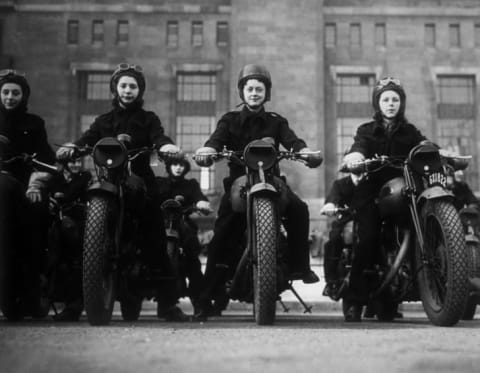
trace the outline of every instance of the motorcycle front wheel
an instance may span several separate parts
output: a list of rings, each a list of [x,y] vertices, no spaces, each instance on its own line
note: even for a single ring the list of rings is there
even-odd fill
[[[278,224],[275,205],[271,199],[263,197],[254,197],[252,209],[253,221],[253,248],[254,258],[253,275],[255,320],[258,325],[270,325],[274,323],[275,317],[277,293],[276,266],[276,252],[278,240]]]
[[[88,322],[92,325],[107,325],[111,320],[115,298],[116,277],[116,273],[111,262],[115,239],[115,220],[116,218],[114,201],[105,196],[95,196],[90,199],[87,209],[87,216],[84,235],[83,260],[83,284],[84,304]]]
[[[457,212],[452,204],[442,200],[428,200],[421,209],[421,218],[424,236],[424,244],[425,254],[423,259],[417,242],[416,253],[416,263],[418,274],[418,281],[420,296],[425,311],[432,324],[439,326],[453,326],[461,319],[466,305],[468,294],[468,277],[469,271],[468,260],[469,256],[466,250],[463,229]]]

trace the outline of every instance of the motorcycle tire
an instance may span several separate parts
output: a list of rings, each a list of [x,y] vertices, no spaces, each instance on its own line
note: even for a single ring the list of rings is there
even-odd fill
[[[464,233],[457,211],[452,204],[442,200],[429,200],[421,207],[421,219],[424,235],[425,258],[422,258],[420,248],[416,246],[416,268],[418,273],[417,277],[421,301],[428,318],[432,324],[439,326],[453,326],[461,319],[467,302],[469,287],[468,283],[469,267],[468,263],[469,255],[466,251]]]
[[[472,267],[471,269],[472,277],[480,277],[480,244],[467,243],[467,250],[472,256],[471,263]],[[473,320],[474,316],[476,312],[476,307],[478,303],[479,298],[477,294],[470,293],[466,307],[461,320]]]
[[[12,254],[13,250],[12,236],[8,218],[5,213],[5,211],[1,211],[0,222],[0,308],[5,318],[9,321],[19,321],[23,319],[22,302],[15,288],[15,265]]]
[[[83,284],[84,304],[88,322],[92,325],[107,325],[111,320],[115,298],[116,274],[114,269],[109,261],[114,249],[115,235],[115,221],[116,217],[114,201],[103,196],[93,196],[88,203],[87,214],[84,236],[83,259]]]
[[[137,321],[139,318],[141,312],[143,299],[135,297],[130,297],[132,298],[121,300],[120,303],[120,308],[123,321]]]
[[[276,253],[278,241],[278,221],[274,202],[268,198],[254,196],[252,210],[253,218],[253,248],[254,258],[253,275],[255,320],[258,325],[269,325],[273,324],[275,319],[277,292],[276,267]]]

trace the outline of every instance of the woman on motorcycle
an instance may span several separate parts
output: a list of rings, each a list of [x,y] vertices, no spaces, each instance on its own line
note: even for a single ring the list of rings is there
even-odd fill
[[[50,177],[46,173],[34,171],[31,165],[21,159],[6,163],[0,162],[0,251],[0,267],[6,265],[7,256],[15,254],[15,262],[21,264],[22,268],[11,269],[13,275],[19,275],[17,289],[6,288],[5,268],[0,268],[0,288],[1,308],[8,318],[21,318],[26,315],[45,316],[48,311],[40,303],[40,266],[44,263],[47,245],[48,219],[48,199],[45,194],[46,180]],[[30,87],[24,75],[14,70],[1,70],[0,75],[0,124],[1,150],[0,159],[7,161],[20,154],[35,154],[38,160],[52,165],[55,161],[55,154],[48,143],[44,120],[40,117],[27,111],[27,107],[30,94]],[[14,290],[18,296],[14,302],[21,302],[13,304],[7,294]]]
[[[311,151],[303,140],[297,137],[285,118],[273,112],[269,112],[265,110],[264,104],[270,100],[272,83],[270,73],[263,65],[249,64],[242,68],[239,75],[237,85],[243,108],[239,111],[228,112],[220,119],[214,132],[202,147],[196,151],[196,161],[201,166],[208,167],[212,161],[208,154],[221,151],[225,145],[231,151],[243,151],[246,145],[253,140],[257,139],[270,138],[277,149],[281,143],[285,148],[300,152],[307,152]],[[230,162],[229,167],[230,171],[228,177],[224,179],[224,185],[225,193],[221,200],[214,229],[214,235],[208,247],[208,256],[206,272],[206,291],[204,296],[205,308],[210,307],[209,303],[217,278],[221,276],[220,268],[228,268],[236,263],[230,263],[236,244],[240,242],[246,225],[244,214],[233,212],[230,201],[230,193],[232,184],[234,180],[245,173],[244,168]],[[289,190],[290,203],[287,207],[285,224],[288,234],[289,248],[295,248],[295,252],[290,258],[289,263],[293,274],[292,279],[300,279],[307,283],[314,283],[320,280],[310,268],[308,239],[309,231],[309,215],[308,206],[296,194]]]
[[[154,146],[162,152],[176,154],[179,150],[170,138],[165,135],[163,127],[158,117],[154,112],[143,109],[146,80],[141,66],[122,63],[116,69],[110,78],[110,90],[113,95],[112,110],[96,118],[89,128],[81,137],[72,144],[66,144],[58,149],[57,154],[58,159],[70,158],[75,150],[71,145],[83,146],[87,145],[92,146],[103,137],[115,137],[120,134],[126,134],[130,136],[130,148],[136,148]],[[150,154],[142,154],[132,161],[132,172],[141,179],[139,183],[145,183],[148,199],[141,223],[144,241],[142,254],[146,263],[151,263],[158,267],[167,265],[168,259],[166,252],[166,240],[159,200],[155,185],[155,177],[150,165]],[[176,305],[178,298],[171,287],[163,290],[159,284],[158,312],[159,316],[170,321],[183,321],[187,319],[183,313]],[[168,272],[168,267],[163,269]]]
[[[406,96],[404,89],[397,78],[387,77],[378,81],[372,93],[372,104],[375,112],[373,121],[360,125],[357,130],[350,152],[344,157],[344,163],[350,164],[379,155],[407,157],[411,149],[425,139],[419,130],[405,118]],[[369,292],[376,280],[373,269],[377,255],[376,250],[379,244],[378,239],[380,220],[378,207],[375,203],[380,187],[387,181],[398,175],[399,170],[385,169],[385,170],[369,177],[361,182],[354,189],[351,206],[356,211],[355,218],[358,236],[353,248],[354,252],[350,281],[350,287],[342,300],[346,302],[345,321],[360,321],[363,304],[367,304]]]
[[[169,161],[165,163],[167,177],[156,177],[156,183],[160,197],[160,201],[166,201],[168,199],[173,199],[177,196],[182,196],[183,200],[182,205],[186,207],[194,207],[198,210],[207,213],[212,212],[209,201],[203,193],[197,180],[195,179],[188,179],[185,177],[189,172],[191,167],[190,162],[185,158]],[[180,244],[185,255],[186,263],[185,274],[188,279],[188,294],[194,308],[194,314],[199,313],[200,296],[204,287],[204,279],[199,258],[201,247],[198,237],[198,225],[188,216],[186,216],[180,230]]]

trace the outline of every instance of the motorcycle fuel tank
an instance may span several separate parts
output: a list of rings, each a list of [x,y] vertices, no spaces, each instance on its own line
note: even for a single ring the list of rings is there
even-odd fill
[[[408,212],[408,203],[404,194],[405,182],[402,177],[397,177],[387,182],[381,187],[378,198],[378,203],[380,214],[382,218],[402,215]]]

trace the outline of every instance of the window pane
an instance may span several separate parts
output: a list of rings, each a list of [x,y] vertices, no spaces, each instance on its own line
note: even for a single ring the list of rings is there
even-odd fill
[[[229,41],[229,32],[228,23],[226,22],[218,22],[217,25],[217,46],[227,46]]]
[[[202,46],[203,44],[203,22],[199,21],[193,21],[192,24],[192,45],[195,46]]]
[[[177,101],[216,101],[216,74],[178,74],[177,79]]]
[[[78,44],[79,38],[79,21],[77,20],[69,20],[67,24],[67,43],[70,44]]]
[[[117,25],[117,43],[127,43],[129,39],[129,23],[128,21],[120,20]]]
[[[460,25],[458,24],[453,24],[449,25],[449,34],[450,46],[453,47],[460,47]]]
[[[110,85],[110,73],[90,73],[87,75],[86,94],[86,100],[108,100],[111,98]]]
[[[355,23],[350,25],[350,47],[361,47],[361,29],[360,24]]]
[[[327,23],[325,26],[325,46],[328,48],[332,48],[336,46],[336,24],[331,23]]]
[[[424,38],[425,36],[424,42],[425,40],[425,46],[431,47],[435,47],[436,41],[435,29],[435,25],[433,24],[426,24],[425,27],[425,33]]]
[[[337,125],[337,164],[340,164],[344,154],[350,147],[353,142],[353,137],[359,125],[371,119],[372,115],[371,98],[372,91],[375,83],[375,74],[339,74],[336,78]]]
[[[178,22],[176,21],[168,21],[167,26],[167,46],[172,47],[178,47],[178,41],[179,33],[178,35],[179,29]]]
[[[386,44],[386,27],[384,23],[379,23],[375,25],[375,44],[378,46],[385,46]]]
[[[474,42],[476,47],[479,47],[480,45],[480,24],[476,24],[474,28]]]
[[[102,20],[94,20],[92,24],[92,41],[93,43],[98,42],[103,42],[104,38],[104,24]]]

